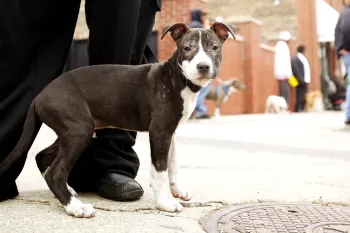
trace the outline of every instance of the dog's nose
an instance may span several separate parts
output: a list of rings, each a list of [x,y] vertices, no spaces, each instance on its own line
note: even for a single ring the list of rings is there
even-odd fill
[[[200,62],[202,63],[198,63],[197,66],[197,70],[202,73],[210,72],[209,71],[210,69],[210,65],[209,64],[205,62]]]

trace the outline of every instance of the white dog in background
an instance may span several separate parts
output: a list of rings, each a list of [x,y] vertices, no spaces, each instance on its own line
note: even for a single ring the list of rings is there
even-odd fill
[[[286,114],[288,109],[288,106],[284,98],[279,96],[274,95],[270,95],[270,97],[269,95],[266,101],[265,112],[266,113],[267,113],[274,114],[272,113],[279,114]]]

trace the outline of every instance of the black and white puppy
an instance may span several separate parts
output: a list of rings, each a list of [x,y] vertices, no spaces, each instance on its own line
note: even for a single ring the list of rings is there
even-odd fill
[[[177,178],[179,166],[176,153],[175,138],[175,132],[179,125],[186,122],[194,109],[199,90],[211,80],[217,76],[222,58],[222,44],[229,37],[229,33],[234,36],[234,26],[216,22],[208,29],[189,29],[184,23],[178,23],[164,27],[162,33],[162,39],[169,31],[176,44],[176,48],[168,61],[156,64],[149,64],[136,66],[122,65],[99,65],[84,67],[65,73],[53,81],[34,99],[29,108],[25,122],[22,136],[14,149],[10,154],[0,165],[0,177],[4,176],[13,163],[27,154],[39,130],[40,121],[55,131],[58,137],[56,142],[43,151],[48,153],[48,157],[42,154],[36,161],[50,189],[59,200],[68,214],[77,217],[94,217],[95,211],[92,205],[83,203],[75,197],[75,191],[67,185],[67,178],[72,167],[81,154],[91,141],[95,129],[111,127],[142,132],[148,131],[149,135],[151,151],[151,186],[153,190],[157,208],[171,212],[181,211],[183,207],[178,201],[167,196],[167,183],[168,177],[172,195],[183,200],[188,200],[192,197],[181,185]]]

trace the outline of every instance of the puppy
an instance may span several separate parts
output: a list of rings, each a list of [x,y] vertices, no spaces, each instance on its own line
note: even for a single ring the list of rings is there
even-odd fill
[[[14,149],[10,154],[0,165],[0,177],[6,175],[6,171],[19,159],[26,156],[40,128],[40,123],[44,123],[56,132],[58,137],[56,142],[44,150],[50,155],[37,157],[37,164],[50,189],[58,199],[70,216],[90,218],[96,214],[92,205],[83,203],[75,197],[75,193],[73,189],[67,186],[67,179],[70,171],[74,164],[91,141],[95,130],[109,127],[141,132],[149,132],[151,152],[151,185],[154,195],[156,207],[162,210],[170,212],[182,211],[183,207],[177,200],[169,198],[166,191],[170,186],[171,193],[175,197],[186,201],[191,199],[190,195],[182,186],[178,180],[178,161],[176,157],[175,132],[179,125],[185,123],[194,109],[199,91],[218,75],[222,57],[222,45],[230,34],[234,37],[235,26],[216,22],[208,29],[190,29],[186,24],[178,23],[164,27],[162,33],[161,39],[169,32],[176,43],[176,48],[168,61],[156,64],[150,64],[134,66],[128,65],[98,65],[79,68],[63,74],[46,86],[30,105],[25,122],[22,135]],[[169,176],[169,186],[166,183]]]
[[[269,95],[266,101],[265,109],[265,113],[270,114],[286,114],[288,109],[288,106],[284,98],[279,96],[273,95]]]

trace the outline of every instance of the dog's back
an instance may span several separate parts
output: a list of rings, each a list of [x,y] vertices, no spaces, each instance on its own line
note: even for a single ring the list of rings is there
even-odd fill
[[[245,85],[238,79],[234,78],[229,80],[228,80],[218,85],[211,85],[207,94],[206,99],[214,101],[218,101],[221,104],[227,100],[234,92],[242,90],[245,90]]]
[[[283,97],[278,96],[274,95],[271,95],[267,97],[265,107],[265,113],[275,113],[277,114],[282,113],[286,113],[288,107],[287,103]]]

